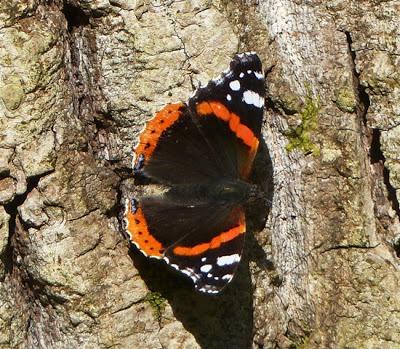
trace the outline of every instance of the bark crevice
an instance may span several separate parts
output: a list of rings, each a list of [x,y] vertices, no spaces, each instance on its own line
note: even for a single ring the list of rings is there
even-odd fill
[[[356,52],[353,47],[353,42],[352,37],[350,32],[346,31],[345,32],[350,59],[350,61],[353,77],[353,84],[357,101],[357,114],[365,127],[367,127],[367,114],[370,104],[370,99],[366,91],[366,87],[361,84],[360,79],[360,74],[357,68],[356,61],[357,59]]]
[[[372,246],[358,245],[352,244],[348,244],[350,245],[340,245],[332,246],[328,248],[321,251],[320,253],[323,254],[331,251],[338,250],[349,250],[353,249],[368,250],[373,249],[379,246],[379,244]]]
[[[381,130],[377,128],[371,129],[368,125],[367,114],[370,104],[370,99],[365,86],[362,85],[360,81],[360,74],[357,70],[356,63],[356,52],[353,48],[353,43],[351,33],[347,31],[345,31],[348,47],[349,54],[351,58],[351,63],[353,74],[353,82],[355,90],[355,94],[357,99],[357,114],[362,122],[368,138],[370,146],[369,152],[370,162],[372,164],[380,163],[382,167],[382,177],[387,190],[387,196],[392,208],[400,219],[400,207],[398,199],[397,200],[396,189],[390,184],[390,174],[388,169],[385,165],[385,158],[381,148],[381,143],[380,139],[381,135]]]
[[[89,16],[80,8],[67,3],[65,3],[63,9],[62,13],[63,12],[67,22],[68,31],[71,33],[76,27],[86,26],[89,25]]]
[[[372,132],[372,137],[370,150],[370,154],[371,164],[381,163],[382,169],[383,181],[387,190],[387,197],[390,203],[392,208],[396,213],[400,219],[400,207],[398,199],[397,200],[396,190],[390,182],[390,173],[388,169],[385,165],[386,160],[381,148],[381,140],[380,142],[381,134],[381,130],[375,128]]]

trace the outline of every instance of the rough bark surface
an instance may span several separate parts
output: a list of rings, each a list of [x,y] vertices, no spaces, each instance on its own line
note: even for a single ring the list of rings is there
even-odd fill
[[[400,207],[400,0],[259,0],[212,0],[172,1],[126,0],[1,0],[0,11],[0,348],[400,348]],[[235,52],[256,51],[262,57],[267,75],[267,106],[263,134],[272,164],[268,170],[259,165],[258,174],[266,185],[272,205],[262,229],[249,230],[244,259],[236,279],[221,297],[210,297],[194,294],[188,282],[132,251],[118,230],[121,189],[130,178],[131,150],[143,125],[163,104],[189,98],[194,88],[224,70]]]

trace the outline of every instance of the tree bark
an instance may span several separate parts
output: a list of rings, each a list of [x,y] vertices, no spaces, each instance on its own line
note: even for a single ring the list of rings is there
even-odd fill
[[[235,0],[161,1],[139,0],[1,0],[0,9],[0,348],[400,348],[400,303],[399,286],[400,228],[399,223],[400,149],[400,2],[396,0],[312,0]],[[129,251],[127,242],[120,233],[121,196],[131,181],[132,148],[145,122],[166,103],[187,100],[199,83],[204,83],[225,69],[236,52],[256,51],[263,60],[267,83],[266,111],[263,133],[265,159],[259,159],[255,175],[264,186],[272,203],[267,212],[252,212],[261,216],[269,214],[261,229],[250,221],[244,256],[237,277],[221,296],[209,297],[195,293],[188,282],[159,263],[149,261],[136,251]]]

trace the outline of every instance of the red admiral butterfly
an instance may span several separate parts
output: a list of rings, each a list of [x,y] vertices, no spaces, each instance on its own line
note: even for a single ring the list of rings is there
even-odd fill
[[[244,205],[255,197],[258,189],[247,182],[259,144],[263,113],[265,90],[261,61],[255,53],[244,53],[234,57],[228,70],[217,79],[211,81],[204,87],[199,88],[187,103],[168,104],[150,120],[141,134],[139,143],[135,149],[134,172],[136,176],[140,175],[166,187],[162,194],[145,195],[138,200],[128,198],[124,217],[125,228],[131,243],[147,256],[163,260],[173,268],[190,277],[198,291],[209,293],[218,293],[232,280],[241,258],[246,228]]]

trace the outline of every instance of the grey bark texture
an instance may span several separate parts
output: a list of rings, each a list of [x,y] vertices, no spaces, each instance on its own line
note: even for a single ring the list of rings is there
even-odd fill
[[[400,348],[400,208],[400,1],[396,0],[241,0],[150,1],[138,0],[0,0],[0,348],[334,348]],[[164,104],[188,99],[194,88],[221,73],[236,52],[255,51],[261,56],[267,76],[267,98],[263,136],[272,164],[257,171],[267,186],[272,204],[262,228],[249,230],[244,257],[238,275],[222,296],[210,297],[195,294],[183,278],[131,251],[119,231],[120,189],[131,176],[131,150],[144,123]]]

